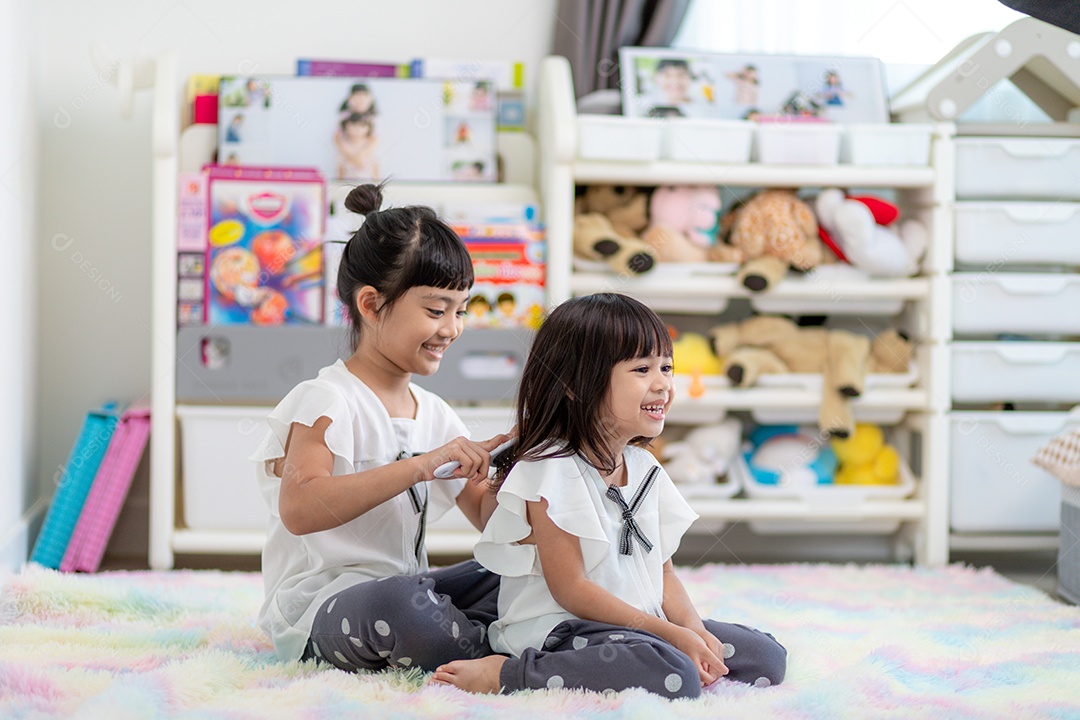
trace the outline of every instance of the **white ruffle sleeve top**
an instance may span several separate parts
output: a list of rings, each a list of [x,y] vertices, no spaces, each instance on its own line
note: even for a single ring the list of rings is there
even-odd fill
[[[286,661],[302,656],[315,613],[328,597],[352,585],[392,575],[420,573],[429,569],[423,535],[426,520],[435,520],[452,507],[466,482],[462,479],[424,481],[339,527],[298,536],[285,529],[279,514],[280,478],[273,473],[273,462],[282,457],[292,422],[312,426],[321,416],[331,419],[324,438],[334,460],[333,475],[343,475],[379,467],[415,453],[430,451],[468,432],[463,422],[441,398],[413,384],[409,387],[417,403],[416,418],[391,418],[379,398],[340,361],[321,370],[316,378],[298,384],[268,416],[269,431],[251,459],[256,461],[260,490],[271,512],[262,559],[265,595],[258,622],[273,642],[277,655]]]
[[[595,469],[578,456],[516,463],[497,493],[498,504],[475,549],[475,557],[483,566],[502,576],[499,598],[499,619],[490,626],[489,639],[493,650],[517,657],[529,647],[540,649],[547,635],[559,622],[574,618],[555,601],[545,579],[535,544],[518,543],[532,532],[526,515],[526,502],[547,499],[549,518],[560,528],[580,539],[586,577],[634,607],[662,618],[663,565],[676,550],[684,533],[697,517],[652,454],[631,445],[624,452],[629,484],[616,489],[623,501],[609,497],[609,489]],[[627,525],[627,511],[634,525]],[[645,542],[653,547],[647,553]],[[624,554],[629,542],[630,554]]]

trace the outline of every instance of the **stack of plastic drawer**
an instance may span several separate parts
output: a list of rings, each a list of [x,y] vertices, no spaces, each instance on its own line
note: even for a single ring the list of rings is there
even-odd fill
[[[1080,426],[1080,247],[1080,138],[1028,138],[962,137],[956,139],[955,270],[952,276],[952,344],[951,485],[950,522],[953,533],[1054,533],[1060,528],[1060,482],[1029,462],[1040,445],[1067,428]]]

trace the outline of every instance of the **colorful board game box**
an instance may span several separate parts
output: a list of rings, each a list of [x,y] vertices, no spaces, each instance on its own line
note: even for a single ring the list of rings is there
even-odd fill
[[[206,258],[206,320],[209,325],[236,324],[277,325],[285,323],[321,323],[323,316],[323,269],[322,246],[325,210],[325,183],[319,171],[307,168],[216,167],[208,168],[208,245]]]

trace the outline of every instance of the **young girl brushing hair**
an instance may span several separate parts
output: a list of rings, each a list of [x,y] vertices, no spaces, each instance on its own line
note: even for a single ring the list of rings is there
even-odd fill
[[[490,627],[492,649],[510,655],[449,663],[437,669],[433,680],[480,692],[506,692],[529,688],[573,687],[601,691],[640,687],[668,698],[698,696],[703,686],[721,677],[762,686],[783,681],[787,652],[771,635],[740,625],[701,620],[673,569],[671,558],[683,534],[696,517],[655,459],[641,447],[661,432],[673,397],[671,339],[663,321],[641,303],[615,293],[574,298],[557,307],[539,330],[523,372],[517,407],[519,442],[507,459],[515,463],[507,474],[499,473],[498,505],[475,550],[478,561],[503,576],[499,599],[499,619]]]
[[[319,658],[345,670],[418,666],[429,670],[449,660],[487,656],[486,625],[495,618],[499,578],[472,561],[428,573],[424,526],[456,503],[479,529],[494,505],[486,488],[489,451],[507,438],[502,435],[480,443],[465,439],[466,427],[443,400],[411,383],[412,374],[430,375],[438,369],[444,350],[460,335],[473,277],[471,258],[461,240],[425,206],[381,210],[381,186],[363,185],[351,191],[344,205],[366,219],[343,249],[337,290],[351,317],[354,352],[293,389],[269,415],[270,431],[252,459],[259,461],[260,488],[272,511],[262,561],[266,595],[259,620],[283,660]],[[437,467],[453,459],[461,464],[453,478],[433,480]]]

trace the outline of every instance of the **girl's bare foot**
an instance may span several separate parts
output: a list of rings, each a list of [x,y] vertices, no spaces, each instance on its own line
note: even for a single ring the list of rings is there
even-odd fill
[[[460,660],[451,662],[438,667],[432,678],[433,682],[453,685],[468,692],[497,694],[501,688],[500,676],[501,668],[508,658],[502,655],[492,655],[483,658],[468,660]]]

